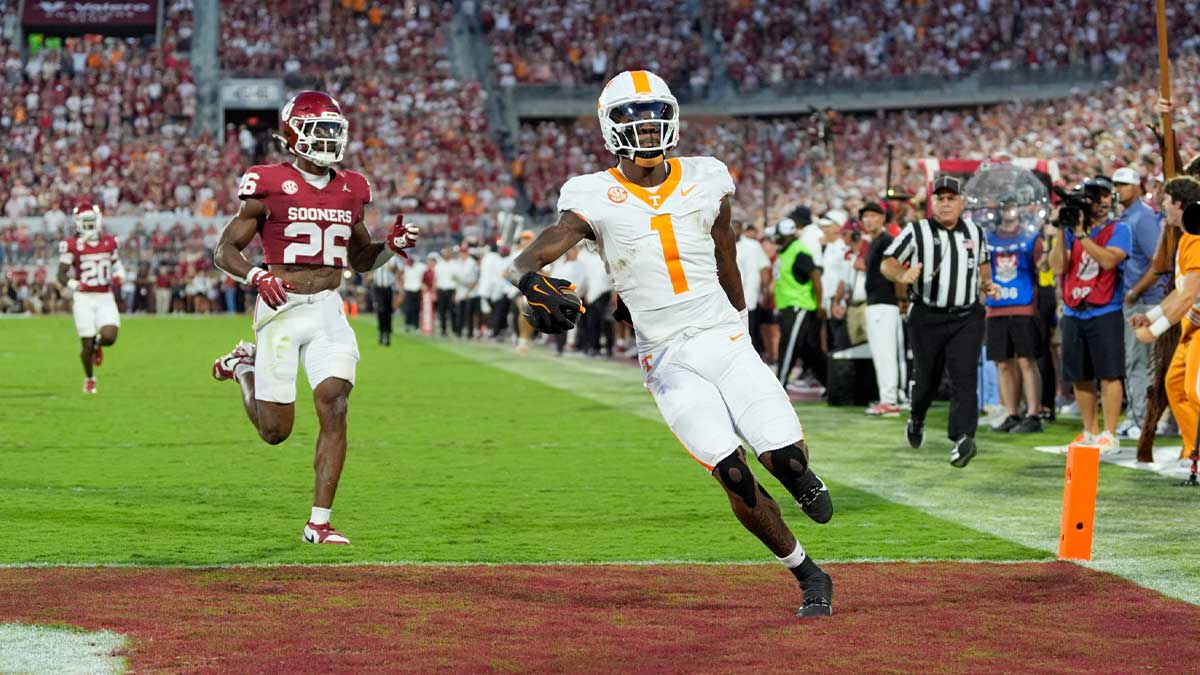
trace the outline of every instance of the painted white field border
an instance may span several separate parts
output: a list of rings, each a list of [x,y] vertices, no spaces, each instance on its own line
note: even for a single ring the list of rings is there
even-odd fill
[[[8,623],[0,625],[0,672],[66,675],[100,675],[125,672],[126,666],[123,649],[127,641],[123,635],[109,631],[84,631],[70,628]]]
[[[1190,475],[1191,460],[1179,460],[1180,445],[1171,446],[1153,447],[1154,461],[1149,463],[1137,462],[1135,448],[1123,448],[1116,454],[1100,456],[1101,461],[1129,468],[1149,471],[1172,478],[1185,479]],[[1067,446],[1034,446],[1036,451],[1052,454],[1065,455],[1067,451]]]
[[[481,567],[495,568],[512,567],[589,567],[720,566],[778,566],[779,562],[766,560],[736,560],[722,561],[675,559],[642,560],[595,561],[578,560],[556,561],[454,561],[398,560],[325,562],[288,562],[189,564],[108,563],[104,562],[51,562],[1,563],[0,569],[62,569],[66,568],[105,569],[180,569],[195,570],[296,568],[303,567],[321,568],[355,567],[441,567],[458,568]],[[926,558],[868,558],[822,559],[821,564],[920,564],[931,563],[994,564],[1003,565],[1059,562],[1052,559],[1015,559],[1005,560]]]

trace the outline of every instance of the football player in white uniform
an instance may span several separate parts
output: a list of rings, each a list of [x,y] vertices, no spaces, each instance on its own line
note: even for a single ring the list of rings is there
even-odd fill
[[[513,263],[507,277],[527,297],[530,319],[540,331],[554,333],[571,329],[583,310],[569,280],[550,278],[537,272],[582,240],[594,240],[617,292],[630,311],[646,386],[673,432],[691,455],[723,485],[737,519],[772,551],[795,575],[805,595],[797,616],[829,615],[832,611],[832,580],[808,556],[782,518],[779,506],[756,481],[745,459],[742,440],[812,519],[822,524],[832,518],[832,502],[824,483],[810,469],[803,431],[788,396],[746,337],[746,307],[737,265],[729,201],[735,186],[725,164],[712,157],[666,158],[678,139],[678,104],[664,81],[648,71],[625,71],[609,81],[599,98],[598,115],[607,149],[619,157],[618,167],[569,179],[561,189],[558,223],[546,229]]]

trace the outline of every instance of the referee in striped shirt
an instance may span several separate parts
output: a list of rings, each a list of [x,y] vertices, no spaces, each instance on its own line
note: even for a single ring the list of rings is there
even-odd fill
[[[962,217],[964,202],[961,179],[943,174],[933,182],[933,219],[912,222],[905,226],[884,253],[881,270],[890,281],[910,284],[913,302],[909,317],[914,363],[911,415],[905,432],[912,448],[922,447],[925,438],[924,419],[938,388],[944,370],[948,372],[951,386],[948,436],[954,444],[950,460],[952,466],[963,468],[977,452],[974,439],[978,419],[977,370],[985,328],[985,312],[980,300],[980,290],[994,296],[999,290],[992,282],[986,235],[980,227]]]

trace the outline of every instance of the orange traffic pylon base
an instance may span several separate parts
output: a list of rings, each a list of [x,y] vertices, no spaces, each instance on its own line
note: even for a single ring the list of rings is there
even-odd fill
[[[1073,444],[1068,449],[1064,488],[1062,517],[1058,555],[1059,559],[1091,560],[1099,465],[1099,447]]]

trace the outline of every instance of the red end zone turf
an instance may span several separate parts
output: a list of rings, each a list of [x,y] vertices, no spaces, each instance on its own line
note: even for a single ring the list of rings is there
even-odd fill
[[[1065,563],[979,564],[829,564],[837,584],[834,617],[801,621],[791,616],[801,597],[788,574],[777,566],[291,567],[260,569],[0,569],[0,622],[59,623],[121,632],[133,639],[127,656],[134,672],[348,672],[436,670],[703,672],[764,671],[859,672],[884,670],[1061,671],[1156,670],[1178,672],[1200,662],[1200,642],[1187,638],[1200,622],[1200,609],[1106,574]]]

